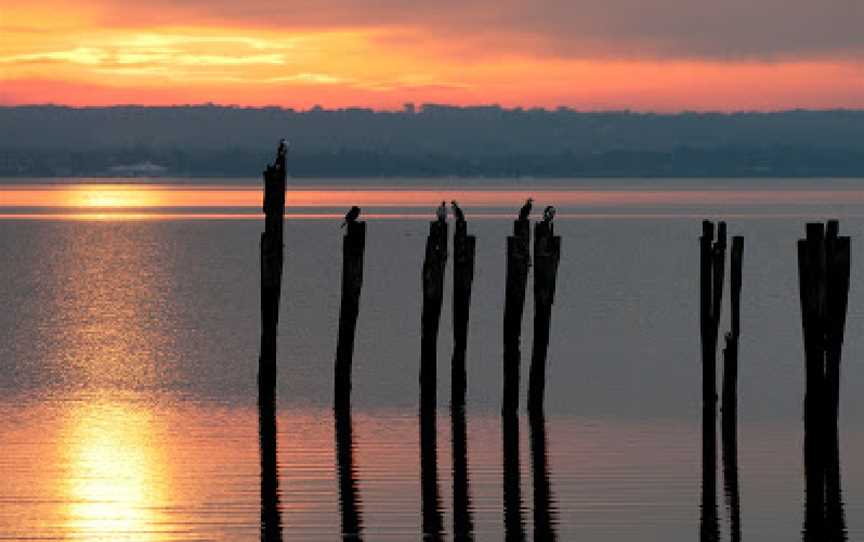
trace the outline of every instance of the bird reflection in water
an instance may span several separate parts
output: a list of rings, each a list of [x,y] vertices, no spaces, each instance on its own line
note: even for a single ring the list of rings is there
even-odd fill
[[[275,403],[274,390],[263,389],[259,389],[259,426],[261,469],[261,528],[260,533],[262,542],[282,542],[281,509],[278,482],[277,439],[277,425],[275,413]]]
[[[354,459],[354,449],[351,408],[349,401],[341,401],[334,408],[336,444],[336,453],[340,509],[341,515],[341,532],[343,540],[362,540],[362,519],[359,505],[360,501]]]

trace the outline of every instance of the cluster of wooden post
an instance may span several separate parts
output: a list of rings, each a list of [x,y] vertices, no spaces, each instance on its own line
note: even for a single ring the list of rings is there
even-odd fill
[[[703,396],[702,419],[702,481],[700,541],[711,542],[719,540],[719,521],[717,508],[716,453],[716,405],[717,401],[716,360],[725,273],[725,257],[727,245],[726,223],[721,222],[717,225],[715,239],[715,225],[709,221],[703,221],[700,243],[700,329],[702,352],[702,388]],[[740,521],[737,456],[737,397],[738,343],[740,335],[740,299],[742,281],[743,237],[735,236],[732,241],[732,250],[730,276],[731,306],[731,330],[726,334],[723,355],[723,413],[722,428],[724,485],[730,520],[732,540],[740,540]]]
[[[840,487],[838,419],[839,411],[840,367],[850,281],[850,238],[839,234],[839,223],[833,219],[825,225],[818,223],[806,224],[806,238],[798,241],[799,284],[805,353],[806,391],[804,411],[805,435],[804,451],[806,504],[804,526],[805,541],[826,541],[845,540],[845,524]]]

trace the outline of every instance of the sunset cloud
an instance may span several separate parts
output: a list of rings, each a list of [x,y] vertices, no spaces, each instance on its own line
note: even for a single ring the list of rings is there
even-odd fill
[[[553,106],[561,104],[587,108],[684,109],[725,109],[809,107],[864,107],[864,4],[858,0],[776,0],[709,2],[689,0],[608,0],[601,3],[582,0],[442,0],[433,4],[401,0],[334,0],[330,1],[220,0],[149,1],[139,4],[109,0],[74,0],[60,4],[49,0],[0,0],[0,103],[54,102],[75,104],[114,103],[118,94],[140,103],[162,103],[174,93],[176,103],[212,101],[249,104],[397,107],[406,100]]]

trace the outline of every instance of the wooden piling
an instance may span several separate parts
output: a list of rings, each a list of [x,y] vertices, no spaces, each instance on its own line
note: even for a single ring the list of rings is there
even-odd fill
[[[552,221],[540,221],[535,226],[534,251],[534,299],[535,307],[532,357],[529,378],[528,407],[529,412],[542,412],[544,398],[546,365],[551,319],[551,311],[554,300],[558,265],[560,260],[561,237],[554,235]]]
[[[283,236],[286,182],[287,178],[285,153],[279,152],[274,164],[268,166],[264,174],[264,194],[263,209],[265,216],[265,231],[261,234],[260,247],[261,291],[261,314],[262,328],[258,374],[259,386],[274,387],[276,380],[276,363],[277,335],[283,264]]]
[[[845,540],[845,522],[842,506],[839,472],[839,436],[838,432],[840,365],[850,282],[850,238],[839,236],[839,222],[832,220],[825,225],[818,223],[806,224],[806,238],[798,241],[799,288],[805,353],[806,391],[804,409],[805,432],[804,449],[806,499],[805,503],[804,540]]]
[[[457,407],[465,404],[465,396],[467,383],[466,366],[466,355],[471,293],[473,280],[476,237],[467,233],[467,221],[456,219],[453,243],[454,260],[453,283],[453,322],[454,346],[451,364],[451,407]]]
[[[730,274],[731,318],[731,330],[725,336],[725,347],[723,351],[723,380],[722,403],[722,454],[724,487],[730,522],[730,538],[732,542],[741,541],[740,500],[740,490],[738,470],[737,437],[737,393],[738,351],[740,332],[740,300],[742,281],[743,237],[734,236],[732,242]]]
[[[716,353],[722,298],[726,242],[726,226],[722,221],[718,224],[716,242],[714,238],[714,224],[709,221],[703,221],[702,235],[700,239],[700,333],[701,337],[703,374],[702,381],[703,400],[702,419],[702,485],[700,531],[700,540],[713,542],[719,539],[719,529],[716,494],[716,467],[717,463],[716,444]]]
[[[521,327],[527,281],[529,262],[530,222],[526,219],[514,221],[514,235],[507,237],[507,252],[506,285],[503,333],[503,390],[502,413],[517,413],[519,401],[519,377],[521,356],[520,347]]]
[[[337,405],[350,402],[352,363],[356,324],[359,311],[359,304],[363,278],[363,266],[366,231],[366,222],[347,222],[347,229],[343,241],[343,262],[338,339],[335,366],[335,392],[334,397]]]
[[[430,223],[422,274],[423,299],[421,323],[421,356],[420,369],[421,409],[435,408],[437,384],[437,343],[444,288],[444,274],[447,256],[447,225],[445,221],[438,220]]]

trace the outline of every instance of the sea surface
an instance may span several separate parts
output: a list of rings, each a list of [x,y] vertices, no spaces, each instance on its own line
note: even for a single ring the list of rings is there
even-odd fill
[[[275,411],[258,408],[256,379],[260,331],[258,244],[262,228],[260,179],[0,179],[0,540],[160,541],[164,540],[243,541],[281,532],[282,540],[335,540],[345,533],[369,540],[420,540],[430,517],[439,520],[445,537],[471,532],[475,540],[535,539],[684,542],[698,539],[706,500],[702,456],[698,238],[703,218],[727,221],[730,235],[745,236],[738,392],[737,473],[742,539],[770,542],[802,539],[806,504],[803,447],[804,356],[799,301],[796,244],[808,221],[839,218],[841,233],[851,236],[852,280],[843,356],[839,433],[840,492],[848,540],[864,540],[864,257],[864,179],[600,179],[290,180],[288,199]],[[545,417],[502,423],[501,408],[505,241],[518,208],[529,194],[535,199],[535,218],[548,203],[557,206],[556,227],[562,246],[548,357]],[[478,242],[467,353],[468,388],[465,412],[449,410],[452,339],[452,258],[448,265],[438,348],[437,446],[421,449],[418,413],[422,260],[426,235],[437,203],[457,199]],[[364,278],[355,348],[351,418],[333,415],[333,376],[340,298],[342,214],[355,203],[368,221]],[[718,464],[715,496],[721,537],[730,539],[729,475]],[[522,404],[530,361],[534,308],[530,276],[522,330]],[[722,309],[721,333],[729,329],[728,305]],[[261,459],[275,449],[276,465]]]

